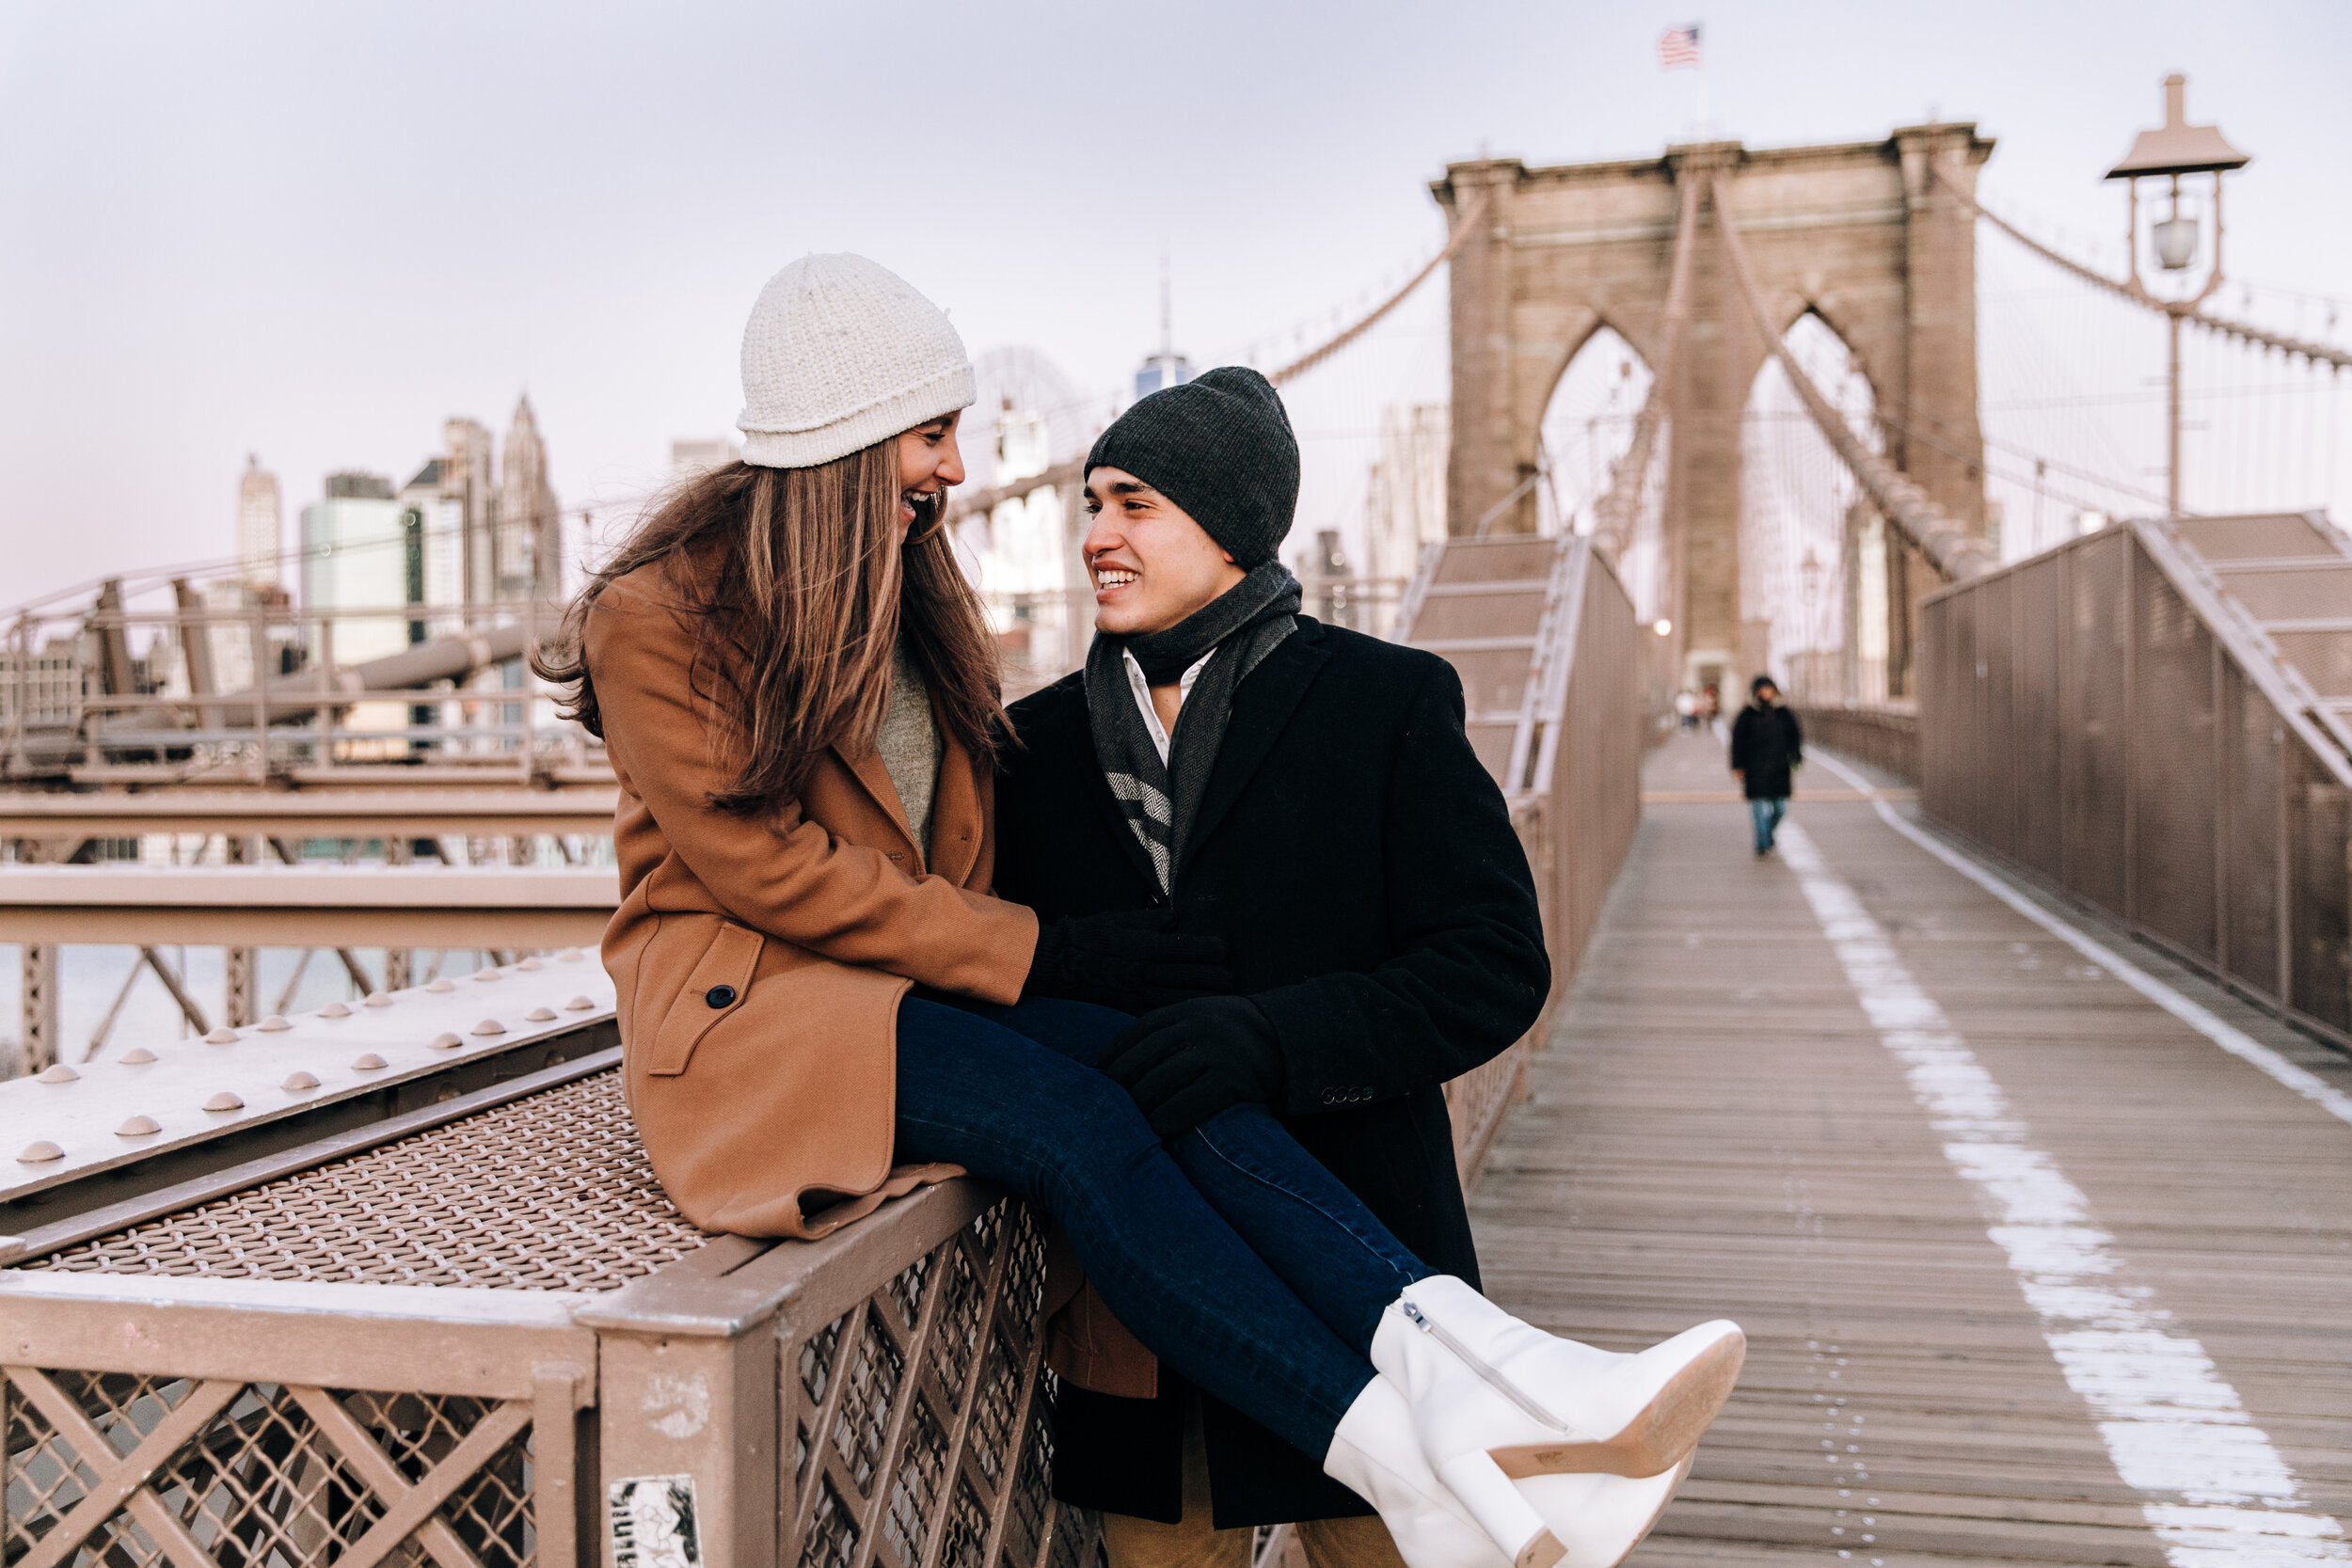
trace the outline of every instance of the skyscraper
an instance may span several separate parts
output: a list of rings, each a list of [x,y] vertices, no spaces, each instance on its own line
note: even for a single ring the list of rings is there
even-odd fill
[[[519,398],[505,438],[498,507],[498,589],[501,598],[555,597],[561,594],[563,555],[561,525],[556,499],[547,477],[546,452],[527,394]]]
[[[260,467],[257,455],[248,454],[248,467],[240,480],[237,533],[239,574],[244,580],[257,586],[276,587],[280,583],[281,510],[279,486],[276,475]]]

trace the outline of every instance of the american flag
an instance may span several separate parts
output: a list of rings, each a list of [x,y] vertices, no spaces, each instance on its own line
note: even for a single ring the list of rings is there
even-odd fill
[[[1661,69],[1697,67],[1701,64],[1700,44],[1700,25],[1694,23],[1668,28],[1661,37],[1658,47]]]

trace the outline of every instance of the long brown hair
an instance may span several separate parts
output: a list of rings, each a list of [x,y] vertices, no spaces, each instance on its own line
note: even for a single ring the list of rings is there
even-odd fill
[[[532,655],[532,668],[546,680],[572,685],[567,713],[602,736],[602,717],[583,645],[587,617],[607,584],[651,563],[661,562],[672,592],[695,622],[696,644],[690,681],[721,723],[720,753],[736,775],[711,804],[748,815],[797,795],[818,755],[831,745],[862,745],[876,733],[887,703],[894,645],[903,637],[928,685],[943,728],[986,768],[1011,734],[1000,700],[997,651],[979,601],[954,557],[941,495],[924,504],[902,546],[898,538],[899,473],[895,437],[819,467],[783,469],[732,463],[684,483],[651,513],[570,604],[555,640]]]

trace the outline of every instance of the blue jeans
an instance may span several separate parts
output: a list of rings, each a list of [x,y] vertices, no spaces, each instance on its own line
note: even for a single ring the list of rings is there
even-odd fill
[[[1763,854],[1774,847],[1776,830],[1786,814],[1788,803],[1786,797],[1770,799],[1753,799],[1748,801],[1751,813],[1756,853]]]
[[[898,1159],[956,1163],[1032,1200],[1057,1219],[1096,1290],[1123,1323],[1182,1375],[1321,1462],[1339,1420],[1375,1374],[1366,1355],[1381,1312],[1407,1284],[1431,1274],[1261,1105],[1234,1106],[1164,1147],[1123,1089],[1092,1066],[1102,1045],[1130,1019],[1092,1004],[1040,999],[1007,1007],[942,997],[911,996],[901,1003],[898,1035]]]

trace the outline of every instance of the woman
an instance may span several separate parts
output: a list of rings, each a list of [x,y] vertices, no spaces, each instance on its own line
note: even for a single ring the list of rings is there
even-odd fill
[[[1546,1568],[1568,1551],[1577,1568],[1605,1568],[1630,1548],[1665,1503],[1739,1367],[1738,1330],[1712,1324],[1630,1357],[1543,1336],[1413,1258],[1261,1107],[1234,1107],[1164,1148],[1127,1095],[1091,1065],[1097,1051],[1136,1011],[1222,987],[1221,944],[1168,931],[1153,911],[1049,922],[991,895],[991,763],[1006,736],[988,628],[943,530],[946,488],[961,481],[956,425],[975,388],[961,343],[943,314],[895,276],[861,257],[810,256],[783,270],[763,291],[743,341],[745,460],[693,481],[654,513],[582,593],[541,673],[575,685],[575,712],[605,739],[622,791],[614,835],[625,895],[603,946],[619,995],[629,1100],[653,1166],[683,1213],[706,1227],[754,1235],[820,1236],[921,1183],[968,1170],[1009,1185],[1054,1213],[1104,1301],[1145,1344],[1198,1385],[1290,1440],[1379,1510],[1411,1568]]]

